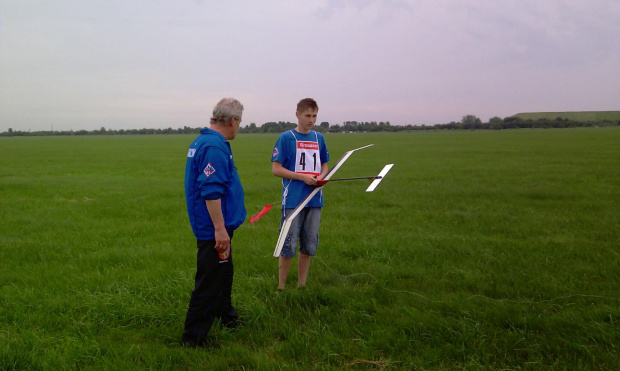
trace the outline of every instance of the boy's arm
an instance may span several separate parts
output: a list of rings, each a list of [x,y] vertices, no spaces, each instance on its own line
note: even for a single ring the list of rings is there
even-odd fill
[[[315,176],[308,174],[304,174],[296,173],[287,169],[283,167],[281,163],[277,161],[272,161],[272,174],[279,177],[287,179],[303,181],[306,184],[312,186],[317,184],[317,179]],[[327,174],[323,172],[323,165],[327,165],[322,163],[322,167],[321,178]]]
[[[329,170],[327,163],[322,163],[321,166],[321,174],[319,175],[319,179],[324,179],[327,174],[328,174]]]

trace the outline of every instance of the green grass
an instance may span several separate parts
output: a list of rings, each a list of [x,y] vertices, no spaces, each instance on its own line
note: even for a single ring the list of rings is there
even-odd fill
[[[558,118],[566,119],[579,122],[591,122],[614,121],[620,121],[620,111],[577,111],[575,112],[538,112],[520,113],[513,116],[526,120],[536,120],[541,119],[554,120]]]
[[[620,232],[620,128],[580,129],[337,134],[326,136],[333,164],[344,152],[373,142],[375,146],[355,153],[339,171],[338,177],[375,175],[387,162],[396,165],[374,193],[365,193],[366,181],[329,183],[325,186],[326,206],[322,214],[321,245],[310,270],[309,287],[295,290],[296,268],[292,268],[288,290],[277,294],[277,260],[271,256],[277,237],[279,213],[274,209],[257,223],[240,227],[233,240],[236,273],[232,299],[247,325],[235,332],[213,327],[214,349],[185,349],[178,345],[195,272],[195,242],[186,217],[183,190],[183,173],[187,148],[193,136],[133,136],[0,138],[0,369],[461,369],[615,369],[620,362]],[[241,135],[231,143],[244,185],[249,216],[280,199],[280,181],[271,175],[269,158],[277,135]]]

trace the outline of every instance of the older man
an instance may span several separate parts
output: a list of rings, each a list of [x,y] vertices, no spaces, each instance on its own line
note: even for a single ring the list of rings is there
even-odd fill
[[[192,292],[186,317],[182,345],[190,347],[206,346],[208,333],[215,319],[219,318],[224,327],[234,327],[238,325],[238,315],[231,303],[231,295],[233,279],[233,258],[231,242],[234,232],[245,220],[244,192],[235,166],[229,140],[235,139],[242,118],[243,106],[239,101],[233,98],[223,98],[214,108],[209,128],[202,129],[199,136],[190,145],[187,157],[185,176],[185,191],[188,214],[191,226],[197,240],[197,269],[195,277],[195,286]]]

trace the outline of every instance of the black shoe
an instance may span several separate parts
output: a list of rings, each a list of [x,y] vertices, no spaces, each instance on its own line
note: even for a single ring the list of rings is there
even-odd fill
[[[221,319],[221,327],[231,330],[235,330],[243,326],[244,324],[242,320],[238,317],[234,317],[226,319]]]
[[[182,340],[180,343],[181,346],[185,348],[196,348],[198,347],[198,343],[197,341],[187,340]]]
[[[208,337],[204,339],[182,339],[180,343],[182,347],[189,348],[213,348],[215,343],[213,338],[209,337]]]

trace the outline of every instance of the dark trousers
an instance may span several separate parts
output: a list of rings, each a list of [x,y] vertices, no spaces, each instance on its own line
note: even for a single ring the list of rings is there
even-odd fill
[[[232,240],[233,232],[228,232],[231,239],[230,255],[221,254],[214,248],[216,240],[198,240],[197,267],[195,278],[195,286],[192,292],[187,312],[183,337],[183,341],[204,341],[215,319],[219,317],[224,324],[237,320],[238,316],[231,303],[231,295],[233,279]]]

